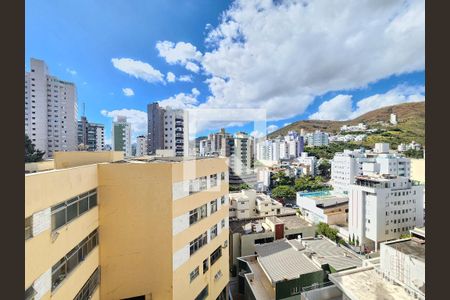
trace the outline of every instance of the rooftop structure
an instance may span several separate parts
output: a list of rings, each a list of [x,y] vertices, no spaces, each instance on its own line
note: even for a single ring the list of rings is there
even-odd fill
[[[312,239],[295,239],[291,240],[283,239],[271,243],[255,246],[255,255],[251,255],[239,258],[241,271],[240,274],[245,280],[243,289],[246,297],[261,299],[282,299],[295,296],[299,297],[303,289],[313,285],[320,285],[328,281],[327,276],[328,272],[335,272],[339,270],[361,267],[362,263],[361,259],[349,252],[345,249],[326,239]]]
[[[311,192],[307,193],[301,192],[297,192],[297,203],[303,215],[307,220],[316,224],[320,222],[326,223],[330,225],[338,224],[343,225],[347,223],[348,209],[348,203],[349,199],[347,195],[340,194],[328,191],[319,191],[317,192]]]
[[[243,190],[239,193],[230,193],[230,218],[245,219],[261,216],[262,217],[267,216],[276,215],[281,213],[283,209],[283,205],[279,202],[267,195],[262,193],[258,193],[253,189],[248,190]]]

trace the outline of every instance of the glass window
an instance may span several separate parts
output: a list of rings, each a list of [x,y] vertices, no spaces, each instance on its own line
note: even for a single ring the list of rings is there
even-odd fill
[[[79,215],[83,214],[85,212],[89,209],[88,201],[88,197],[86,197],[82,199],[79,202]]]
[[[67,202],[67,223],[78,216],[78,198],[74,198],[68,201]]]
[[[197,266],[190,274],[190,282],[192,282],[199,274],[199,267]]]
[[[211,262],[211,267],[222,255],[222,247],[220,246],[211,254],[210,258]]]
[[[66,212],[65,203],[61,203],[63,204],[58,205],[53,208],[52,209],[52,229],[54,230],[62,226],[66,223]]]
[[[212,174],[210,177],[210,186],[212,187],[216,187],[217,185],[217,174]]]
[[[52,267],[52,291],[62,282],[67,275],[66,268],[66,262],[65,258],[62,258],[61,260]]]
[[[225,203],[225,196],[222,196],[221,199],[221,204],[224,205]]]
[[[203,262],[203,273],[206,273],[209,269],[209,261],[207,257]]]
[[[222,219],[221,222],[221,228],[224,228],[225,226],[225,219]]]
[[[217,211],[217,201],[216,199],[210,202],[211,206],[211,214],[212,214]]]
[[[95,194],[91,194],[89,197],[89,209],[91,209],[93,207],[97,206],[97,193],[93,193]]]
[[[212,227],[211,226],[210,233],[210,238],[211,240],[215,238],[217,235],[217,224],[215,225]]]
[[[25,218],[25,240],[26,240],[32,237],[32,216]]]

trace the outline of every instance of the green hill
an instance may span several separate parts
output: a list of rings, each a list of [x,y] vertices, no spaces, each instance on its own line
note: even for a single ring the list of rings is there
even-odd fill
[[[359,123],[365,123],[370,128],[380,128],[383,132],[369,135],[362,144],[367,147],[371,146],[375,143],[380,142],[387,142],[391,144],[391,147],[395,147],[401,143],[409,143],[413,140],[425,146],[425,102],[424,102],[405,103],[397,105],[383,107],[364,114],[352,120],[342,121],[314,120],[304,120],[293,123],[269,134],[267,138],[274,138],[280,135],[285,135],[288,131],[293,130],[299,132],[302,128],[306,132],[312,132],[316,130],[320,130],[331,133],[338,133],[342,125],[356,125]],[[395,126],[389,124],[390,114],[394,112],[397,116],[398,124]]]

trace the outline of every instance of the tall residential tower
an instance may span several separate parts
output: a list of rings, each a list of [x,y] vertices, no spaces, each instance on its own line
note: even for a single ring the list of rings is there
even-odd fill
[[[61,80],[56,77],[49,74],[48,68],[43,60],[31,58],[30,63],[30,72],[25,72],[25,132],[39,150],[46,152],[45,157],[52,157],[55,151],[73,151],[77,149],[77,97],[76,88],[73,83]]]
[[[131,141],[131,124],[126,121],[126,117],[122,116],[118,116],[117,121],[113,122],[112,133],[112,147],[113,151],[123,151],[126,157],[132,156]]]

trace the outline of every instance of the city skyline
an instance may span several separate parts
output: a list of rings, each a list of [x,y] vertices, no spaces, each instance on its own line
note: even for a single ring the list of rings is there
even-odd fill
[[[328,10],[321,1],[304,5],[287,2],[255,1],[217,1],[203,5],[186,0],[182,4],[166,1],[124,3],[118,2],[79,2],[69,1],[61,4],[44,1],[37,3],[26,1],[26,45],[25,65],[28,70],[30,57],[46,60],[52,74],[77,85],[79,107],[85,103],[87,117],[93,122],[105,124],[105,143],[110,145],[112,116],[126,115],[132,124],[133,138],[146,132],[146,105],[155,101],[178,108],[189,107],[230,108],[266,108],[268,112],[268,131],[302,119],[345,119],[382,106],[425,99],[424,82],[424,2],[411,0],[406,3],[360,3],[349,1],[347,7],[338,7],[346,12],[341,18],[334,19],[332,3]],[[251,132],[251,124],[228,127],[229,132],[244,131]],[[271,31],[258,31],[258,27],[274,29]],[[313,26],[318,30],[301,30]],[[286,34],[297,37],[288,40]],[[209,128],[214,132],[219,128]]]

